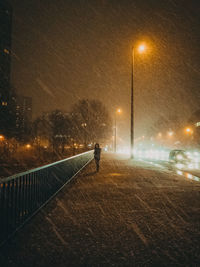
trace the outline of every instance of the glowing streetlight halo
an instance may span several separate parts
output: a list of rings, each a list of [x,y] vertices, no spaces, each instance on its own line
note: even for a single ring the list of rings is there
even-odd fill
[[[192,134],[193,132],[191,128],[189,127],[185,128],[186,135],[187,134]]]
[[[141,43],[137,48],[137,51],[141,54],[145,52],[147,48],[146,44],[145,43]]]

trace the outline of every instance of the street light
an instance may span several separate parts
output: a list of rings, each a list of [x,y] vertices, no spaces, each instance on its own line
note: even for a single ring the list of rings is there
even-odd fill
[[[132,50],[132,56],[131,73],[131,131],[130,135],[131,149],[131,159],[135,158],[134,157],[134,60],[135,52],[135,48],[133,45]],[[146,51],[146,46],[143,42],[143,44],[140,44],[137,48],[137,52],[141,54]]]
[[[193,133],[192,129],[188,127],[188,128],[185,129],[186,134],[192,134]]]
[[[146,49],[146,48],[145,44],[141,44],[138,48],[138,52],[141,53],[143,53]]]
[[[117,114],[120,114],[121,113],[121,109],[119,107],[115,112],[115,124],[114,131],[115,129],[114,138],[114,151],[116,154],[116,149],[117,151],[116,147],[117,149],[117,133],[116,122],[116,118]]]
[[[170,131],[169,133],[168,131],[168,136],[171,137],[174,135],[174,132]]]

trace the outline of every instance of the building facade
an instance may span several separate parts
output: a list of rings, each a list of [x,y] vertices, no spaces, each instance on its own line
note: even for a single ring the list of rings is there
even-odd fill
[[[10,90],[11,86],[10,84],[11,68],[11,45],[12,23],[12,8],[6,1],[2,0],[0,2],[0,133],[9,136],[9,134],[12,135],[11,133],[13,129],[12,118],[12,106],[13,104],[11,98],[12,98]]]
[[[32,99],[33,98],[20,95],[17,95],[16,98],[16,128],[18,135],[22,142],[24,140],[29,136],[31,127],[32,117]]]
[[[2,106],[7,106],[8,104],[10,93],[10,84],[11,64],[11,44],[12,22],[12,10],[9,4],[4,1],[0,1],[0,101]]]

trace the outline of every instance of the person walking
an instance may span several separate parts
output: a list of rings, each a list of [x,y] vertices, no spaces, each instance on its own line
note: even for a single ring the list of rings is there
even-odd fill
[[[99,172],[99,163],[100,161],[101,149],[98,143],[96,143],[94,149],[94,157],[96,165],[96,171]]]

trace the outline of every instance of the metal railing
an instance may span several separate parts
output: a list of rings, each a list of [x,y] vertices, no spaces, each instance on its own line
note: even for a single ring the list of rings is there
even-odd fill
[[[93,156],[93,151],[89,151],[66,159],[25,172],[0,180],[0,246],[19,228],[42,206],[55,194],[73,177],[86,165],[90,162]]]

